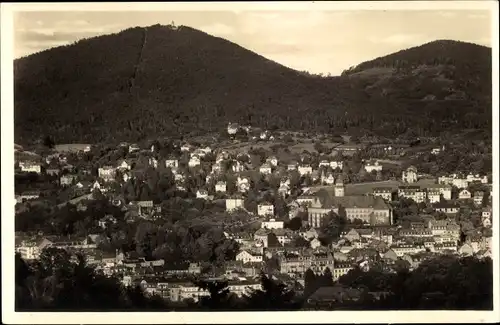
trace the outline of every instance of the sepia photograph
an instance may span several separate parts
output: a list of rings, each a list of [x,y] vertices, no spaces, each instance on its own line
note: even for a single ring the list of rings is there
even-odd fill
[[[494,1],[325,2],[281,3],[126,3],[2,4],[2,294],[3,322],[15,324],[126,322],[141,323],[342,322],[397,322],[498,321],[498,145],[498,3]]]

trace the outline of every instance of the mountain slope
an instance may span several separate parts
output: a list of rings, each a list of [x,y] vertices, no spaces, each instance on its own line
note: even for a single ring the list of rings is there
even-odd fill
[[[436,132],[435,127],[447,120],[470,124],[470,119],[462,120],[463,114],[478,114],[469,127],[484,128],[490,118],[486,109],[491,90],[484,71],[477,66],[491,66],[491,59],[485,63],[483,57],[472,63],[475,68],[467,73],[480,80],[472,93],[464,98],[423,100],[417,96],[385,95],[399,92],[407,86],[398,83],[400,79],[427,85],[425,78],[421,80],[402,68],[392,72],[389,80],[379,73],[373,73],[374,68],[391,66],[390,62],[410,57],[427,58],[434,52],[409,50],[398,57],[386,59],[382,58],[363,64],[339,77],[325,78],[300,73],[271,61],[228,41],[208,35],[192,28],[154,25],[147,28],[132,28],[119,33],[80,41],[75,44],[48,50],[15,61],[15,138],[18,143],[30,142],[46,135],[54,137],[56,142],[136,141],[153,136],[187,134],[191,131],[199,133],[219,130],[231,121],[269,128],[303,129],[338,132],[354,127],[393,136],[407,131],[409,125],[420,128],[419,132]],[[427,121],[415,122],[415,116],[419,116],[428,111]],[[426,71],[436,66],[414,65]],[[447,116],[449,109],[462,112],[451,116]],[[463,75],[456,73],[447,77],[457,79]],[[482,50],[486,54],[491,56],[491,49]],[[452,80],[462,85],[464,80]],[[462,71],[462,65],[455,68]]]

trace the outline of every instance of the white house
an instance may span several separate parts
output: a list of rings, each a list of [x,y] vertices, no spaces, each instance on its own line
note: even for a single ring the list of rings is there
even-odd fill
[[[291,181],[290,180],[288,177],[285,177],[281,179],[280,182],[280,186],[286,185],[284,186],[290,186]]]
[[[491,208],[488,207],[482,211],[482,223],[484,227],[489,228],[492,226],[491,217]]]
[[[262,262],[263,260],[263,256],[259,254],[245,250],[243,251],[242,251],[236,255],[236,261],[242,261],[243,263],[256,262]]]
[[[222,192],[222,193],[226,192],[227,189],[226,182],[222,181],[220,181],[215,184],[215,191],[218,192]]]
[[[265,202],[260,204],[259,204],[257,208],[257,214],[260,216],[274,215],[274,207],[271,203],[267,202]]]
[[[122,160],[120,164],[118,165],[117,169],[124,170],[130,170],[132,164],[127,161],[128,160]]]
[[[376,162],[369,162],[365,163],[364,168],[368,173],[371,173],[373,171],[382,171],[382,165],[380,165],[378,161],[374,161]]]
[[[427,191],[428,193],[437,191],[442,195],[445,200],[451,200],[451,186],[449,185],[439,184],[437,185],[429,186],[427,187]]]
[[[474,194],[473,199],[475,204],[479,206],[482,205],[484,194],[484,192],[480,191],[476,191]]]
[[[226,204],[226,211],[230,212],[243,207],[244,201],[243,199],[238,197],[233,197],[235,198],[229,198],[225,200]]]
[[[310,242],[310,244],[311,248],[315,249],[321,246],[322,245],[320,240],[317,238],[313,238]]]
[[[466,190],[468,189],[462,189],[464,190],[460,191],[459,195],[459,199],[471,199],[471,195],[470,191]]]
[[[335,180],[335,179],[332,173],[328,173],[328,176],[325,176],[324,172],[321,177],[321,182],[326,185],[330,185],[334,184]]]
[[[488,207],[484,209],[483,208],[482,214],[482,218],[491,218],[491,213],[492,215],[491,209],[492,208]]]
[[[181,152],[189,152],[192,148],[192,146],[191,145],[186,143],[187,144],[183,144],[180,148]]]
[[[239,130],[239,125],[236,123],[230,123],[229,121],[227,128],[227,132],[229,135],[233,135],[237,133]]]
[[[21,171],[29,173],[35,173],[40,174],[41,172],[41,165],[38,163],[29,161],[25,161],[23,162],[19,162],[19,166],[21,170]]]
[[[196,155],[191,157],[188,163],[188,166],[192,168],[193,167],[199,166],[201,163],[199,156]]]
[[[238,177],[237,182],[237,186],[239,191],[242,192],[247,192],[250,188],[250,183],[248,179],[249,178],[243,177]]]
[[[232,165],[232,169],[234,173],[236,173],[241,172],[245,170],[245,166],[241,163],[239,161],[235,161]]]
[[[133,153],[132,152],[140,150],[140,147],[136,144],[132,144],[130,145],[129,145],[128,149],[129,153]]]
[[[427,194],[427,198],[430,203],[435,203],[440,202],[440,198],[441,194],[438,190],[428,190]]]
[[[269,163],[274,167],[276,167],[278,165],[278,161],[277,157],[273,156],[272,156],[268,158],[267,161]]]
[[[323,160],[319,162],[319,167],[329,167],[330,165],[330,164],[327,160]]]
[[[92,185],[91,191],[98,190],[102,192],[106,192],[106,189],[103,187],[102,187],[100,183],[96,180]]]
[[[307,175],[308,174],[312,174],[313,171],[311,166],[309,165],[302,165],[298,167],[298,171],[301,176]]]
[[[179,167],[179,163],[177,159],[174,159],[170,158],[165,161],[165,167],[168,168],[177,168]]]
[[[196,193],[196,196],[197,198],[206,200],[208,197],[208,193],[207,191],[203,189],[199,189]]]
[[[393,193],[393,192],[392,188],[388,187],[378,187],[373,189],[372,195],[381,197],[385,200],[388,201],[392,201]]]
[[[339,168],[338,169],[342,170],[343,168],[343,162],[341,161],[330,161],[330,167],[335,170],[335,169]]]
[[[264,163],[260,168],[259,170],[261,174],[267,175],[272,173],[272,169],[271,164],[267,163]]]
[[[274,219],[270,219],[267,221],[263,221],[261,224],[261,228],[274,229],[283,229],[284,227],[284,221],[278,221]]]
[[[109,181],[114,180],[116,174],[116,170],[111,166],[104,166],[98,169],[98,174],[99,178],[104,179],[102,180]]]

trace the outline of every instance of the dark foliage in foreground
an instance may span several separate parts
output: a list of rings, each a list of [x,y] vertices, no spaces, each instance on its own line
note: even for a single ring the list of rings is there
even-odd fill
[[[336,133],[354,129],[392,137],[412,132],[422,135],[437,135],[445,128],[449,130],[475,129],[489,131],[491,124],[491,49],[472,44],[450,41],[437,41],[361,64],[337,77],[316,76],[289,69],[223,39],[214,37],[188,27],[174,28],[156,25],[145,28],[132,28],[119,33],[80,41],[75,44],[44,51],[15,61],[15,139],[17,143],[26,143],[50,136],[56,143],[141,140],[149,137],[220,131],[229,121],[269,128],[310,130]]]
[[[173,302],[154,296],[146,296],[139,287],[124,288],[116,278],[109,278],[101,274],[86,264],[84,258],[80,256],[72,263],[70,255],[66,251],[50,248],[43,251],[40,259],[29,265],[16,254],[16,288],[15,303],[17,311],[52,311],[77,310],[81,311],[102,310],[114,311],[121,310],[179,310],[280,310],[315,309],[307,300],[311,292],[304,297],[299,296],[280,281],[274,280],[265,274],[261,274],[261,289],[251,291],[242,297],[237,297],[229,291],[227,282],[219,281],[195,280],[196,285],[211,293],[196,303],[192,301]],[[347,287],[360,289],[363,293],[359,300],[338,302],[320,307],[325,310],[356,309],[388,310],[395,309],[403,310],[418,309],[452,309],[485,310],[492,309],[493,294],[492,259],[479,260],[473,257],[459,258],[452,256],[442,256],[423,262],[414,272],[402,271],[395,273],[386,273],[375,270],[363,272],[357,268],[339,279],[339,283]],[[386,294],[385,298],[375,299],[368,292],[382,292]],[[332,282],[320,280],[322,286],[332,286]]]

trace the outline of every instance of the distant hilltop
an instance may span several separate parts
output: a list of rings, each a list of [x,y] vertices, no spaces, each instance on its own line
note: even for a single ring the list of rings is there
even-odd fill
[[[58,143],[113,141],[138,141],[159,136],[195,135],[225,131],[229,122],[271,130],[279,129],[342,133],[353,127],[392,137],[409,132],[439,135],[442,130],[491,129],[491,49],[474,44],[444,40],[429,43],[357,65],[337,77],[323,77],[293,70],[225,40],[186,26],[168,26],[154,25],[146,28],[134,27],[115,34],[95,37],[37,53],[15,61],[15,139],[17,143],[30,143],[49,135]]]

